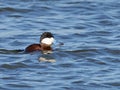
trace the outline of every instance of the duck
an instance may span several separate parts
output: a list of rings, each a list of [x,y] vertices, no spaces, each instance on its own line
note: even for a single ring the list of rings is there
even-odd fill
[[[30,53],[31,52],[40,51],[44,52],[45,51],[52,51],[53,49],[52,50],[52,45],[54,41],[54,37],[52,33],[50,32],[46,32],[42,33],[42,34],[40,38],[40,42],[39,43],[35,43],[30,45],[25,48],[25,52]]]

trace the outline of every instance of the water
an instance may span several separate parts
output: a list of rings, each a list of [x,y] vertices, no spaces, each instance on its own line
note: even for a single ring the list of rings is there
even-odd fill
[[[0,90],[41,90],[39,89],[46,90],[120,90],[120,0],[0,0],[0,61]],[[52,54],[46,55],[37,52],[29,54],[24,53],[23,50],[30,44],[39,42],[39,38],[41,33],[48,31],[53,33],[55,37],[58,44],[61,42],[65,44],[61,46],[54,45],[54,50]]]

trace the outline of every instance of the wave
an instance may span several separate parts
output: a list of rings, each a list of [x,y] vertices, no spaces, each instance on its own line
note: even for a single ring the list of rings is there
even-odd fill
[[[18,12],[25,13],[31,11],[30,9],[24,9],[18,8],[6,7],[2,7],[1,9],[0,7],[0,12]]]
[[[19,50],[21,49],[16,50],[12,50],[0,49],[0,54],[19,54],[24,52],[24,50]]]

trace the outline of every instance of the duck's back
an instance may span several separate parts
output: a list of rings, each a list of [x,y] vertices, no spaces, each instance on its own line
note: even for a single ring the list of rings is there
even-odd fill
[[[26,47],[25,52],[28,52],[39,51],[41,50],[41,45],[39,44],[31,44],[33,45],[28,45],[30,46]]]

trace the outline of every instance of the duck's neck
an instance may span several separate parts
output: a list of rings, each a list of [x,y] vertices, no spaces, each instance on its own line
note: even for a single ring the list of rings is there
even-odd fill
[[[49,45],[41,43],[41,47],[43,51],[51,51],[52,49],[51,45]]]

